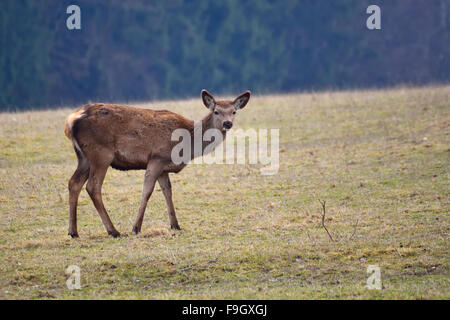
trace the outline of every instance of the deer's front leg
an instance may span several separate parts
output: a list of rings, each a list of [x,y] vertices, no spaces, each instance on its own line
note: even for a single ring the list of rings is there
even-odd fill
[[[151,161],[148,165],[146,170],[142,192],[142,196],[137,216],[132,230],[137,234],[141,231],[142,224],[146,207],[149,199],[154,189],[155,184],[158,177],[161,173],[162,165],[157,161]]]
[[[170,223],[172,229],[176,229],[179,230],[182,228],[180,228],[177,220],[173,203],[172,198],[172,192],[171,183],[169,178],[169,174],[167,172],[163,172],[159,177],[158,180],[165,198],[169,215]]]

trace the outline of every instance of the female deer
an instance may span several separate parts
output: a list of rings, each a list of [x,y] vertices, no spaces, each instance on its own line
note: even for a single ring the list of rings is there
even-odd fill
[[[172,160],[171,155],[173,147],[178,143],[171,139],[173,130],[184,129],[189,131],[194,139],[194,122],[178,114],[165,110],[153,110],[110,104],[97,103],[85,105],[67,117],[65,125],[65,134],[72,141],[78,160],[78,166],[69,182],[69,227],[68,234],[72,237],[78,237],[77,226],[77,203],[80,192],[84,184],[88,180],[86,189],[106,228],[108,234],[114,237],[120,236],[110,219],[102,201],[101,188],[109,166],[121,170],[146,170],[142,193],[142,197],[136,219],[132,229],[136,234],[140,232],[146,207],[157,180],[165,197],[172,229],[180,229],[172,200],[172,194],[169,173],[178,173],[185,167],[187,163],[175,164]],[[216,100],[207,90],[202,90],[201,95],[203,103],[210,111],[206,117],[201,120],[203,133],[209,129],[219,129],[225,139],[226,133],[232,126],[236,111],[245,107],[250,98],[250,91],[246,91],[233,100]],[[199,155],[192,153],[191,159]],[[203,151],[207,145],[202,145]]]

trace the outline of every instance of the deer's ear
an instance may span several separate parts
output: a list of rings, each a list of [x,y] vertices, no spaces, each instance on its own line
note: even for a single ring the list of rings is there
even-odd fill
[[[201,92],[201,94],[202,100],[205,106],[212,111],[214,109],[216,102],[214,98],[207,90],[203,89]]]
[[[233,104],[236,110],[244,108],[247,104],[250,98],[251,92],[248,90],[238,96],[233,102]]]

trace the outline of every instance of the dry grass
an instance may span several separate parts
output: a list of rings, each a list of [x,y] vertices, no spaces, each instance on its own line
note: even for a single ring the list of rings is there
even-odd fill
[[[137,211],[144,171],[122,172],[109,170],[104,187],[104,200],[116,227],[124,236],[116,240],[107,236],[100,219],[84,190],[80,196],[79,216],[80,239],[72,240],[67,236],[68,206],[67,182],[76,165],[76,159],[70,143],[63,134],[64,119],[71,109],[34,112],[0,114],[0,299],[69,298],[156,298],[160,299],[199,298],[309,299],[313,298],[426,299],[450,299],[449,256],[449,164],[450,86],[419,88],[406,88],[378,91],[333,92],[255,97],[238,116],[236,126],[243,128],[280,128],[280,170],[276,176],[261,176],[256,165],[192,165],[172,177],[175,204],[182,231],[170,231],[164,199],[158,186],[150,201],[141,235],[132,235],[131,226]],[[196,120],[206,113],[199,99],[148,104],[144,107],[172,109]],[[383,291],[365,289],[367,265],[378,265],[381,269]],[[67,290],[65,270],[70,264],[81,267],[82,290]],[[326,225],[336,242],[331,242],[321,224],[321,207],[318,197],[327,201]],[[357,218],[359,223],[351,240]]]

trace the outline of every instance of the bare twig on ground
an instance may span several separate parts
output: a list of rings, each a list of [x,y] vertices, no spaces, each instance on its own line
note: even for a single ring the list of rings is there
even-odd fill
[[[322,202],[319,198],[318,200],[322,206],[323,210],[322,219],[322,226],[326,231],[329,237],[333,242],[335,241],[328,230],[325,225],[326,208],[326,202],[324,201]]]

